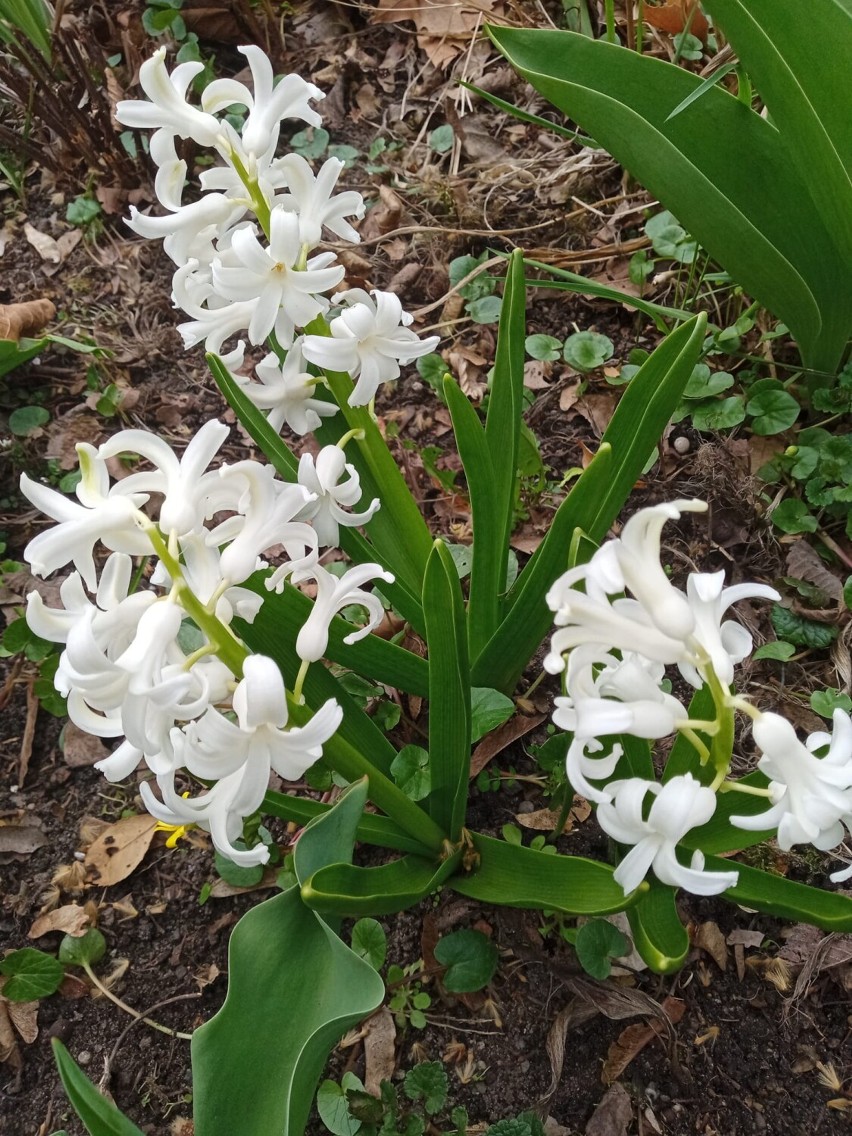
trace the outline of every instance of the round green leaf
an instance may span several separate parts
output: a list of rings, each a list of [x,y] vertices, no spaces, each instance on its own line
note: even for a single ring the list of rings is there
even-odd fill
[[[102,933],[95,928],[90,928],[83,936],[75,937],[66,934],[60,944],[58,954],[59,961],[64,964],[77,966],[92,965],[101,960],[106,952],[106,941]]]
[[[214,858],[216,871],[225,882],[234,887],[252,887],[259,883],[264,873],[264,865],[242,866],[238,865],[217,851]],[[244,847],[243,842],[239,841],[233,845],[237,848]]]
[[[55,957],[33,948],[24,948],[12,952],[0,961],[0,974],[7,976],[8,980],[3,986],[2,995],[10,1001],[33,1001],[49,996],[57,990],[64,976],[64,967]]]
[[[495,295],[488,295],[476,300],[469,301],[467,305],[467,312],[473,321],[480,324],[491,324],[499,321],[502,305],[502,298]]]
[[[771,515],[772,520],[776,527],[788,533],[815,532],[818,526],[817,520],[809,511],[806,504],[797,498],[786,498],[773,511]]]
[[[716,395],[733,386],[734,378],[726,372],[711,372],[709,367],[705,364],[696,364],[685,388],[682,397],[686,399],[704,398]]]
[[[583,372],[590,371],[603,365],[613,354],[613,345],[609,337],[590,331],[582,331],[574,334],[566,338],[563,345],[563,357],[565,361],[576,369]]]
[[[14,410],[9,417],[9,429],[16,435],[26,437],[47,423],[50,418],[49,410],[40,406],[26,406]]]
[[[528,356],[533,359],[543,361],[555,361],[559,359],[562,342],[554,336],[542,334],[535,334],[525,338],[525,349]]]
[[[354,1136],[362,1126],[360,1121],[351,1116],[344,1088],[340,1085],[330,1080],[324,1080],[318,1088],[316,1100],[317,1108],[320,1118],[327,1129],[336,1136]]]
[[[499,691],[489,688],[480,688],[474,687],[471,691],[471,739],[474,743],[487,733],[501,725],[511,717],[515,710],[514,701]]]
[[[389,768],[398,787],[413,801],[423,800],[431,790],[431,775],[429,767],[429,754],[424,748],[414,745],[407,745],[396,755]]]
[[[351,947],[353,952],[366,961],[378,972],[384,964],[387,952],[387,938],[384,930],[378,921],[369,917],[358,919],[352,930]]]
[[[435,958],[447,969],[442,980],[447,990],[456,993],[470,993],[483,989],[492,978],[497,968],[498,958],[497,948],[492,941],[479,931],[465,929],[447,935],[441,938],[435,948]]]
[[[814,691],[810,697],[810,704],[814,712],[825,718],[831,719],[836,708],[847,712],[852,711],[852,699],[844,692],[836,688],[829,688],[822,691]]]
[[[721,400],[716,400],[697,406],[692,412],[692,421],[695,428],[700,431],[705,432],[731,428],[741,423],[745,417],[745,410],[741,396],[732,396]]]
[[[585,971],[593,977],[600,980],[605,979],[611,972],[611,958],[623,956],[629,952],[629,943],[625,935],[609,921],[602,919],[593,919],[578,928],[575,944],[578,960]]]
[[[746,412],[753,417],[752,430],[754,434],[765,436],[780,433],[790,428],[797,419],[801,409],[798,401],[785,390],[764,390],[750,397],[746,405]]]
[[[449,124],[444,124],[429,132],[429,146],[435,152],[441,154],[447,153],[452,149],[455,137],[453,127]]]
[[[756,660],[766,659],[777,661],[785,661],[792,657],[795,652],[794,645],[783,640],[777,640],[762,645],[754,652],[753,657]]]

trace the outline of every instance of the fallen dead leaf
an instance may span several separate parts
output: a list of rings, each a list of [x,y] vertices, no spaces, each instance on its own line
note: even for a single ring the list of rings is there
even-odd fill
[[[90,996],[90,987],[82,978],[77,975],[70,973],[66,973],[58,989],[58,993],[61,997],[71,999],[77,999]]]
[[[418,44],[436,68],[444,68],[461,53],[467,43],[483,22],[496,22],[503,13],[502,0],[471,0],[470,4],[462,0],[380,0],[372,15],[372,21],[376,23],[411,21],[416,25]]]
[[[87,733],[73,723],[69,721],[64,728],[61,739],[61,745],[66,764],[72,768],[87,767],[109,756],[110,751],[104,744],[102,740]]]
[[[0,998],[0,1063],[9,1063],[13,1069],[20,1069],[22,1062],[19,1048],[9,1013],[9,1008],[11,1004],[4,999]]]
[[[24,855],[30,854],[43,846],[47,843],[47,837],[41,829],[31,824],[0,824],[0,854],[5,853]]]
[[[393,1016],[387,1007],[383,1007],[364,1022],[364,1037],[365,1071],[364,1086],[367,1092],[376,1097],[380,1095],[382,1081],[391,1081],[395,1068],[395,1050],[396,1028]]]
[[[674,0],[674,2],[655,7],[645,6],[643,14],[643,21],[660,30],[676,36],[688,28],[690,33],[705,42],[709,32],[709,24],[698,6],[698,0]]]
[[[463,393],[474,402],[480,401],[487,389],[487,384],[485,372],[489,365],[488,359],[472,348],[462,345],[458,345],[446,353],[446,359],[452,372],[458,377],[459,384]]]
[[[54,318],[56,311],[54,304],[46,297],[25,302],[0,306],[0,339],[19,341],[23,337],[34,337]]]
[[[47,234],[37,229],[27,221],[24,225],[24,233],[27,240],[43,260],[56,264],[61,264],[63,257],[62,252],[56,240]]]
[[[118,958],[113,961],[112,970],[106,975],[99,975],[101,983],[108,990],[112,990],[113,986],[123,978],[130,966],[130,960],[127,958]],[[101,990],[95,986],[90,989],[90,996],[95,999],[105,996]]]
[[[651,1040],[662,1035],[666,1028],[666,1024],[658,1019],[646,1024],[634,1024],[626,1027],[609,1048],[601,1075],[604,1084],[611,1084],[618,1080],[630,1063],[645,1047]],[[686,1008],[686,1003],[678,998],[667,997],[662,1003],[662,1008],[671,1025],[681,1021]]]
[[[530,813],[518,813],[515,818],[520,826],[537,831],[553,831],[559,819],[559,814],[551,809],[543,808]],[[561,834],[564,835],[572,831],[575,823],[580,823],[589,817],[592,807],[581,797],[575,796],[574,803],[565,821]]]
[[[200,991],[212,984],[219,976],[221,972],[215,964],[211,963],[207,968],[203,968],[192,976]]]
[[[225,880],[220,878],[215,881],[209,893],[211,898],[224,898],[270,888],[275,886],[275,881],[280,870],[279,867],[272,866],[266,868],[260,881],[255,885],[248,887],[241,887],[228,884]]]
[[[620,1084],[613,1084],[607,1091],[597,1106],[585,1129],[585,1136],[626,1136],[633,1119],[633,1106],[627,1090]]]
[[[792,577],[812,583],[819,588],[832,600],[841,603],[843,598],[843,586],[839,578],[829,570],[816,551],[805,540],[797,540],[788,548],[786,559],[787,573]]]
[[[156,829],[156,820],[148,814],[122,819],[106,828],[87,850],[84,863],[91,872],[97,885],[110,886],[127,878],[141,862],[149,848]]]
[[[538,714],[531,716],[517,714],[502,725],[485,736],[476,747],[471,755],[470,778],[476,777],[493,757],[538,726],[548,715]]]
[[[23,1002],[8,1002],[7,1006],[10,1019],[16,1030],[25,1043],[32,1044],[38,1036],[37,1016],[38,1012],[38,1000]]]
[[[37,917],[28,931],[28,938],[35,939],[49,933],[58,931],[76,937],[82,936],[90,926],[91,921],[88,913],[82,906],[75,904],[70,904],[59,907],[48,913]]]
[[[728,957],[727,946],[725,937],[716,923],[712,921],[706,921],[698,926],[693,937],[693,944],[710,955],[721,971],[726,971]]]

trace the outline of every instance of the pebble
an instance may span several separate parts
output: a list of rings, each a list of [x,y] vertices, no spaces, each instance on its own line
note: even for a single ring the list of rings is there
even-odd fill
[[[691,443],[688,437],[682,435],[675,438],[672,443],[673,449],[679,454],[685,454],[689,452],[691,448]]]
[[[86,1066],[91,1063],[92,1055],[90,1051],[85,1050],[78,1053],[77,1060],[78,1064],[82,1066]]]

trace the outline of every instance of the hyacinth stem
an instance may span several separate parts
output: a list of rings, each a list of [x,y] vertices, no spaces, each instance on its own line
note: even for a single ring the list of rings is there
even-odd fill
[[[735,781],[724,781],[718,787],[718,791],[723,793],[732,792],[739,792],[748,795],[766,798],[770,798],[771,794],[769,788],[763,788],[745,784]]]
[[[717,791],[729,772],[733,752],[735,715],[731,700],[731,690],[721,683],[709,661],[701,670],[712,696],[716,712],[717,731],[711,741],[710,753],[712,764],[716,771],[716,776],[711,787]]]
[[[159,530],[153,524],[145,528],[149,539],[175,586],[178,602],[208,639],[213,652],[239,679],[242,675],[242,666],[250,652],[228,627],[223,623],[199,600],[185,580],[180,562],[172,553]]]
[[[269,240],[271,224],[271,211],[269,205],[260,190],[257,178],[252,177],[238,155],[232,151],[230,155],[230,163],[243,184],[248,194],[252,209],[265,235]]]

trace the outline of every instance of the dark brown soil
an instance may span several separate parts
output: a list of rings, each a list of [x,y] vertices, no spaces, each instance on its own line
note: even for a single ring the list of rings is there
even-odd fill
[[[452,1104],[464,1104],[479,1127],[540,1105],[553,1133],[802,1136],[848,1132],[851,1109],[849,963],[815,971],[792,996],[801,958],[787,976],[774,963],[792,929],[718,902],[689,899],[682,913],[699,937],[683,971],[671,978],[629,972],[599,987],[581,975],[572,950],[533,913],[485,908],[447,892],[385,923],[390,961],[404,966],[423,958],[432,929],[475,925],[493,934],[502,962],[486,997],[453,998],[432,978],[428,1028],[397,1034],[397,1075],[420,1060],[443,1060],[449,1070]],[[496,155],[483,159],[467,141],[457,168],[417,144],[418,132],[453,119],[458,73],[435,71],[411,36],[411,25],[372,25],[358,8],[315,1],[301,5],[288,28],[280,68],[312,69],[330,95],[324,108],[332,138],[366,150],[379,134],[400,145],[382,174],[353,168],[349,181],[374,201],[374,240],[348,268],[353,282],[398,289],[410,310],[435,302],[447,291],[447,263],[459,254],[536,243],[538,255],[613,246],[640,231],[641,212],[605,226],[588,211],[566,222],[572,199],[591,204],[619,194],[619,173],[604,157],[589,169],[572,168],[572,151],[489,110],[478,109],[467,125],[496,138],[511,166],[492,191]],[[0,696],[3,716],[0,821],[41,829],[45,842],[32,853],[1,852],[0,946],[56,950],[60,935],[27,938],[38,912],[71,901],[92,904],[109,948],[98,975],[122,970],[112,989],[124,1002],[175,1031],[189,1032],[221,1006],[226,987],[228,938],[234,922],[267,891],[200,900],[204,886],[217,878],[203,837],[169,850],[158,836],[142,864],[122,883],[103,889],[67,874],[91,838],[90,818],[110,822],[141,807],[133,785],[111,786],[84,762],[69,766],[55,719],[40,710],[25,778],[19,756],[32,714],[33,665],[5,659],[8,681]],[[72,467],[74,440],[100,441],[121,425],[146,425],[180,446],[211,415],[234,421],[206,374],[199,352],[183,354],[169,301],[170,264],[155,247],[130,238],[118,218],[128,199],[50,275],[21,233],[24,221],[55,236],[65,231],[64,204],[81,190],[79,166],[49,177],[33,162],[22,203],[7,190],[1,198],[10,239],[4,255],[0,303],[49,295],[61,311],[63,335],[88,334],[113,353],[100,364],[101,379],[128,392],[119,417],[99,414],[80,357],[56,351],[0,380],[1,411],[38,401],[52,413],[48,426],[0,453],[0,527],[7,533],[6,557],[18,557],[38,521],[14,490],[19,472],[60,475]],[[191,1089],[188,1042],[149,1029],[82,982],[72,981],[38,1006],[38,1036],[0,1066],[1,1136],[47,1136],[59,1128],[74,1136],[83,1132],[57,1081],[49,1039],[60,1037],[80,1064],[147,1133],[189,1136]],[[783,577],[783,552],[762,520],[745,440],[700,437],[685,421],[662,442],[660,463],[639,489],[644,500],[697,495],[711,501],[709,520],[682,529],[671,546],[677,564],[727,569],[733,579]],[[596,441],[616,394],[601,374],[593,375],[576,411],[560,410],[561,395],[578,378],[555,364],[528,415],[549,471],[547,488],[528,492],[518,532],[521,555],[546,528],[562,477]],[[383,420],[398,424],[407,470],[437,532],[465,533],[465,506],[426,474],[419,454],[429,444],[447,451],[439,465],[456,468],[446,412],[413,372],[379,403]],[[613,984],[654,998],[682,1000],[682,1017],[650,1040],[618,1079],[628,1095],[630,1121],[592,1117],[608,1090],[601,1075],[612,1046],[627,1027],[656,1020],[646,1014],[618,1021],[598,1012]],[[530,331],[565,335],[575,326],[608,334],[622,363],[634,346],[653,347],[658,334],[643,318],[611,305],[539,292],[529,308]],[[785,668],[771,663],[755,670],[767,706],[783,704],[802,726],[817,728],[806,701],[809,690],[839,683],[826,655],[813,654]],[[520,813],[544,803],[534,786],[524,784],[471,796],[471,827],[497,832]],[[452,336],[442,343],[493,357],[494,327],[450,323],[462,310],[451,301],[430,315]],[[606,858],[606,843],[591,820],[563,839],[563,850]],[[735,929],[761,932],[765,939],[710,957],[708,923],[726,937]],[[782,861],[768,848],[766,861],[803,877],[823,874],[823,861]],[[363,1050],[359,1044],[334,1054],[331,1069],[363,1072]],[[494,759],[495,768],[534,771],[519,745]],[[7,616],[26,589],[19,577],[0,581]],[[502,72],[497,93],[530,102],[524,87]],[[97,28],[111,50],[121,19]],[[231,46],[218,46],[222,68],[239,66]],[[606,253],[604,271],[616,273],[625,261],[617,252]],[[232,434],[233,454],[251,451],[238,427]],[[758,636],[768,633],[764,614],[747,612]],[[138,28],[139,6],[128,6],[125,27]],[[377,192],[392,186],[401,210]],[[489,74],[484,46],[473,67]],[[486,367],[473,367],[471,383],[483,382]],[[564,1038],[564,1064],[551,1060]],[[487,237],[488,229],[514,230],[513,235]],[[148,41],[133,32],[143,58]]]

